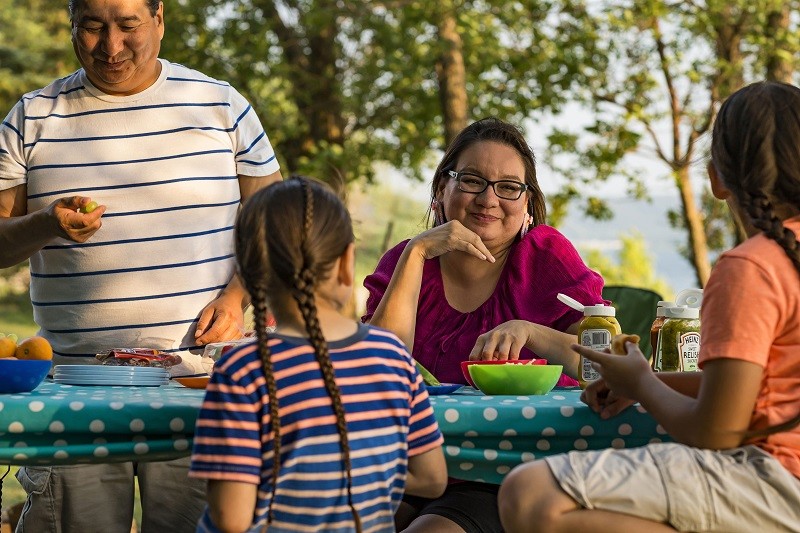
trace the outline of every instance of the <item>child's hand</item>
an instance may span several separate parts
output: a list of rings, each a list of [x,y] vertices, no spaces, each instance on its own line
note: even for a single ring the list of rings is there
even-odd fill
[[[605,352],[600,352],[575,344],[571,346],[573,350],[592,362],[592,366],[601,376],[610,390],[618,397],[622,396],[632,399],[638,399],[638,393],[646,375],[653,374],[649,364],[636,343],[626,342],[627,355],[616,355]]]
[[[617,394],[611,390],[603,379],[600,378],[588,384],[581,394],[581,400],[594,411],[599,414],[602,419],[607,419],[615,416],[637,402]]]

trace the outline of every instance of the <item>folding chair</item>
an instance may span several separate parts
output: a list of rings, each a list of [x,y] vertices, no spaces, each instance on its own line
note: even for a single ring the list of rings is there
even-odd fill
[[[602,294],[605,299],[611,301],[616,310],[616,317],[621,327],[623,333],[640,335],[640,347],[645,356],[650,360],[652,353],[650,342],[650,329],[656,315],[657,302],[664,299],[661,295],[649,289],[618,285],[604,286]]]

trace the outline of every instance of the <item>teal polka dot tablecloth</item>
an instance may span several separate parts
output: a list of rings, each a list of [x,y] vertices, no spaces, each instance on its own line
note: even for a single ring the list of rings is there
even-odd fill
[[[176,384],[158,387],[99,386],[95,387],[62,385],[45,381],[30,393],[0,394],[0,464],[25,465],[48,465],[113,462],[122,461],[151,461],[175,459],[190,454],[196,418],[202,403],[205,391],[185,388]]]
[[[603,420],[580,400],[580,389],[555,389],[546,395],[536,396],[485,396],[474,388],[464,387],[450,395],[431,396],[430,400],[445,440],[444,449],[450,478],[499,484],[513,466],[549,455],[576,450],[636,447],[650,443],[670,440],[661,426],[639,405],[632,406],[612,419]]]

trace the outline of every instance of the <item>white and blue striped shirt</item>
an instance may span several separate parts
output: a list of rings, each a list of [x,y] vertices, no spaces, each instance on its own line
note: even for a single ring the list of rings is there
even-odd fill
[[[274,151],[253,109],[233,87],[180,65],[161,60],[162,69],[158,80],[143,92],[129,96],[110,96],[95,88],[82,70],[22,97],[0,127],[0,190],[26,184],[29,213],[44,208],[62,196],[83,195],[107,206],[102,228],[83,244],[57,238],[31,257],[31,294],[35,320],[53,346],[57,363],[80,362],[102,350],[118,347],[150,347],[175,352],[194,348],[195,324],[202,308],[217,296],[231,278],[234,269],[233,228],[240,200],[238,176],[266,176],[279,170]]]

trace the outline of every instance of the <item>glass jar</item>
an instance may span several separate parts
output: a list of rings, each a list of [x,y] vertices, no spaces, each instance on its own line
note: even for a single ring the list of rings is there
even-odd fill
[[[649,361],[652,367],[655,369],[655,363],[658,346],[658,336],[661,328],[666,320],[665,312],[665,308],[676,306],[675,302],[667,301],[659,301],[657,304],[656,317],[651,326],[650,333],[651,356]]]
[[[699,309],[690,307],[667,307],[665,311],[666,319],[660,331],[657,352],[653,367],[655,371],[662,372],[686,371],[687,372],[696,371],[700,345],[700,328]]]
[[[579,325],[578,334],[579,343],[583,346],[599,351],[611,347],[611,339],[616,335],[621,334],[621,328],[615,317],[615,309],[611,306],[596,305],[584,307],[584,317]],[[581,356],[579,361],[578,376],[579,385],[583,390],[588,384],[601,376],[592,368],[591,361]]]

